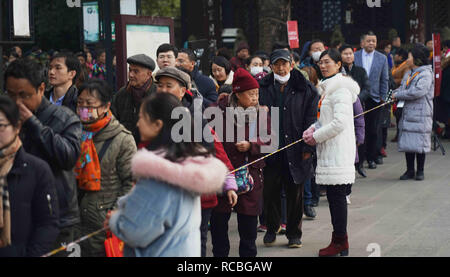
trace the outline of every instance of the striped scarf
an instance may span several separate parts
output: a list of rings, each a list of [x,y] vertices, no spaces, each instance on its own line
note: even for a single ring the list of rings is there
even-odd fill
[[[17,152],[22,145],[20,138],[16,137],[15,141],[9,146],[1,151],[0,164],[0,248],[2,248],[11,245],[11,213],[10,208],[9,193],[7,181],[7,176],[12,168],[13,166],[15,157]]]

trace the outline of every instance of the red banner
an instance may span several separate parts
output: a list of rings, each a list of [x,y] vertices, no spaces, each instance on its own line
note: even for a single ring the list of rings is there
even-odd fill
[[[290,44],[291,49],[295,49],[300,47],[299,44],[298,24],[298,21],[288,21],[287,23],[289,46]]]
[[[441,43],[440,34],[433,34],[433,59],[435,78],[435,95],[436,97],[440,96],[441,85],[442,79],[441,56]]]

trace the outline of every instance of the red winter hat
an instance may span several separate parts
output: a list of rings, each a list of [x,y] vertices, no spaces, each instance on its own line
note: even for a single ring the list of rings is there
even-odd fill
[[[236,93],[244,92],[245,91],[255,89],[260,87],[257,81],[256,80],[249,72],[242,68],[238,68],[235,73],[234,72],[232,87],[233,85],[233,92]]]

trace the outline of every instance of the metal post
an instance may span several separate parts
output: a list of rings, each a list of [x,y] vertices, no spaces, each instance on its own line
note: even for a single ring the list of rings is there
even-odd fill
[[[114,88],[113,79],[113,68],[112,63],[113,59],[112,46],[113,48],[112,42],[111,9],[110,0],[103,0],[103,29],[105,33],[104,41],[105,45],[106,57],[106,68],[107,74],[106,79],[109,84]]]

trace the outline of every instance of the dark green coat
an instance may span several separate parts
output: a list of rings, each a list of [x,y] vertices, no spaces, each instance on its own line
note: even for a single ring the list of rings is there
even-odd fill
[[[131,160],[136,152],[136,145],[133,137],[129,131],[113,117],[111,122],[102,130],[94,136],[94,144],[98,153],[100,152],[105,141],[113,137],[113,139],[101,161],[101,190],[98,192],[90,192],[80,191],[80,204],[81,224],[79,229],[81,237],[85,235],[103,228],[103,224],[108,211],[113,209],[118,198],[126,194],[132,188],[133,184],[131,169]],[[88,256],[105,256],[104,241],[106,237],[106,233],[102,233],[86,241],[81,244],[81,255],[85,257]]]

